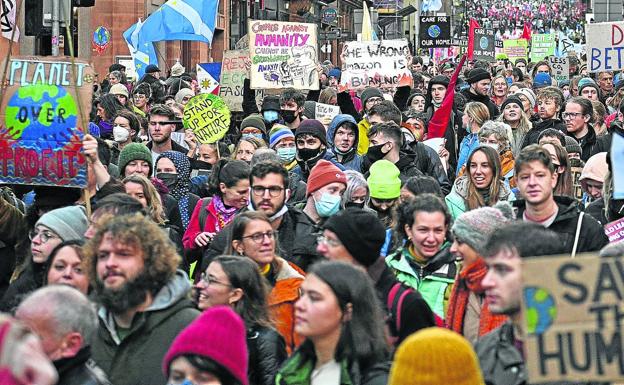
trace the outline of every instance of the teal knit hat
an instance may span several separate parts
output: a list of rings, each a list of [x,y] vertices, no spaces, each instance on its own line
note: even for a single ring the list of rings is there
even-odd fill
[[[124,147],[121,151],[119,155],[118,166],[120,175],[125,177],[125,168],[128,163],[134,160],[142,160],[146,161],[149,165],[149,175],[151,175],[153,170],[152,157],[150,149],[145,145],[141,143],[130,143]]]
[[[367,181],[370,191],[371,198],[382,199],[395,199],[400,196],[401,182],[400,177],[399,179],[400,172],[396,165],[387,160],[383,159],[376,162],[370,167],[369,174]]]

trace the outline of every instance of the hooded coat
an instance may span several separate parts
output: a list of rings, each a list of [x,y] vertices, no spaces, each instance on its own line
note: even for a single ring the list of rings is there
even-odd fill
[[[357,154],[358,145],[359,139],[357,123],[351,115],[345,114],[339,114],[333,119],[328,127],[327,135],[328,143],[331,147],[333,152],[342,156],[342,160],[340,162],[346,169],[361,172],[362,168],[363,157]],[[345,123],[352,123],[355,134],[355,140],[352,148],[344,154],[340,154],[334,143],[335,134],[338,128]]]

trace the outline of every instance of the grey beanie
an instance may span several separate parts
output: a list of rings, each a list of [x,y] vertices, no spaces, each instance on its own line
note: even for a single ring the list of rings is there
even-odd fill
[[[64,241],[79,240],[84,240],[84,235],[88,227],[88,220],[84,207],[75,205],[59,208],[45,213],[37,222],[34,226],[42,225],[47,227],[56,234]]]
[[[492,207],[484,207],[465,212],[457,218],[452,227],[452,232],[454,237],[469,245],[473,249],[480,255],[483,256],[485,251],[485,246],[489,238],[496,229],[509,222],[513,219],[513,208],[508,202],[502,201],[496,204]]]

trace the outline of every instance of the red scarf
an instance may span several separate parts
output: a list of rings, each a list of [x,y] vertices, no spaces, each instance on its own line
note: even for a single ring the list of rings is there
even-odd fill
[[[487,272],[487,266],[482,258],[478,258],[475,262],[465,268],[461,271],[453,289],[449,302],[446,319],[446,327],[460,334],[463,332],[463,323],[470,293],[472,292],[479,296],[483,294],[484,290],[481,284],[482,280]],[[495,315],[490,312],[487,302],[484,302],[481,309],[479,320],[479,337],[483,336],[504,323],[508,317],[504,315]]]

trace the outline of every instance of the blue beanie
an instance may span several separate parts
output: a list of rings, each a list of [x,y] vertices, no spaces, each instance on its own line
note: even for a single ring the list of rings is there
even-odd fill
[[[340,79],[341,75],[341,70],[338,68],[336,67],[332,69],[328,72],[328,77],[334,77],[338,79]]]
[[[547,73],[537,73],[536,75],[533,82],[533,88],[536,89],[552,85],[552,80],[551,76]]]
[[[281,127],[276,130],[271,130],[269,147],[273,149],[277,143],[281,140],[285,138],[291,138],[294,140],[295,136],[294,135],[290,129],[284,126],[285,127]]]

